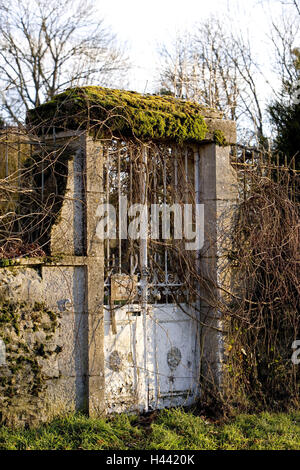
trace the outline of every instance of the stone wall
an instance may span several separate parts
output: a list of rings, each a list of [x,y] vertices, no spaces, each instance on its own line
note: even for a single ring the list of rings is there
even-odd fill
[[[8,268],[0,268],[1,286],[0,294],[1,302],[0,335],[6,346],[6,363],[0,370],[1,395],[0,410],[4,422],[15,423],[23,421],[33,423],[37,420],[44,420],[58,411],[81,409],[85,408],[86,388],[87,340],[87,316],[84,310],[85,273],[83,267],[39,265],[33,266],[20,266]]]
[[[7,352],[6,365],[0,367],[0,417],[10,424],[27,423],[33,424],[46,419],[62,411],[81,409],[98,416],[105,412],[103,294],[104,285],[103,242],[96,237],[97,208],[103,197],[102,178],[103,150],[100,142],[92,140],[87,133],[59,133],[55,144],[68,147],[68,171],[64,197],[59,216],[51,228],[50,241],[50,257],[46,259],[29,259],[17,260],[13,266],[0,267],[0,336],[6,343]],[[209,298],[213,295],[219,296],[215,283],[221,281],[226,283],[223,267],[224,256],[220,239],[223,230],[221,221],[227,225],[231,223],[231,215],[226,215],[221,220],[221,214],[230,213],[236,196],[235,178],[230,166],[229,147],[221,147],[212,142],[206,142],[198,146],[199,160],[199,183],[197,201],[205,205],[205,245],[201,252],[200,269],[212,283],[201,286],[201,322],[207,326],[202,328],[201,360],[203,364],[203,374],[218,386],[221,386],[223,347],[222,325],[218,309],[209,304]],[[225,138],[235,130],[231,126]]]
[[[102,243],[96,237],[96,210],[101,199],[102,171],[101,144],[96,143],[85,134],[80,136],[76,133],[59,134],[56,142],[66,151],[67,178],[63,202],[50,232],[50,256],[45,259],[23,259],[1,264],[0,271],[0,298],[2,305],[0,316],[0,336],[6,343],[6,365],[0,368],[0,382],[3,386],[3,398],[0,402],[0,417],[11,424],[44,420],[61,411],[80,409],[99,414],[103,412],[104,377],[103,348],[103,264]],[[54,319],[55,327],[49,335],[44,324],[48,314]],[[5,320],[5,310],[10,310],[14,319],[10,325]],[[25,363],[16,376],[14,372],[20,361]],[[22,360],[23,348],[30,355]],[[37,380],[41,383],[40,388],[33,386]],[[44,198],[49,189],[45,183]],[[39,314],[38,326],[33,322]],[[18,393],[10,386],[13,381]]]

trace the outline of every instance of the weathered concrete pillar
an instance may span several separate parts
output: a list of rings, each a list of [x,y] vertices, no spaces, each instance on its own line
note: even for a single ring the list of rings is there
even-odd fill
[[[80,326],[86,339],[87,355],[85,363],[86,385],[85,400],[87,409],[90,415],[100,415],[104,410],[104,330],[103,307],[104,273],[103,242],[96,237],[97,218],[96,214],[98,206],[103,197],[103,151],[100,141],[95,141],[85,133],[70,132],[58,134],[56,139],[66,151],[67,177],[66,188],[58,220],[51,230],[51,255],[59,255],[59,264],[63,263],[64,259],[66,265],[79,264],[85,267],[85,284],[81,295],[85,300],[85,308],[86,320]]]
[[[88,321],[88,408],[90,416],[97,416],[105,411],[104,406],[104,320],[103,305],[104,283],[104,261],[103,242],[96,235],[97,219],[96,214],[98,205],[101,203],[103,196],[103,148],[100,142],[95,142],[91,137],[86,137],[85,157],[86,165],[86,243],[87,267],[87,285],[86,289]]]
[[[234,208],[236,203],[237,191],[236,176],[230,162],[230,146],[222,147],[212,143],[206,143],[199,147],[200,162],[199,195],[200,203],[204,204],[204,245],[201,251],[200,269],[203,280],[201,288],[201,321],[202,325],[201,344],[201,355],[202,369],[204,378],[213,388],[220,389],[222,384],[223,356],[224,351],[223,336],[223,324],[220,304],[226,300],[226,291],[230,286],[231,273],[228,267],[228,252],[230,248],[230,235]]]

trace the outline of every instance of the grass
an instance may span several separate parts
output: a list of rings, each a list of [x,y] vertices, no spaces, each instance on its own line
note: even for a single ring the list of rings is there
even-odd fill
[[[122,414],[109,419],[92,419],[80,414],[75,414],[55,419],[50,423],[37,429],[15,430],[0,426],[0,450],[7,450],[102,450],[138,450],[142,449],[185,450],[280,450],[300,450],[300,412],[285,413],[263,413],[255,415],[240,415],[228,422],[221,424],[209,423],[202,417],[197,416],[191,412],[186,412],[180,409],[160,411],[150,427],[142,425],[136,416]]]

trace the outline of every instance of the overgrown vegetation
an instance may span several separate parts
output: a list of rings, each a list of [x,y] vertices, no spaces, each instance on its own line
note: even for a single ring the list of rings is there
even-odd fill
[[[28,112],[28,121],[32,126],[36,124],[65,129],[84,129],[88,127],[100,137],[106,134],[113,134],[148,139],[157,139],[174,140],[178,142],[189,141],[199,142],[205,138],[208,129],[203,116],[206,109],[198,104],[176,99],[170,96],[163,97],[151,95],[144,96],[135,92],[108,89],[94,86],[88,86],[69,89],[42,105]]]
[[[73,157],[72,138],[58,150],[53,141],[47,144],[41,136],[38,140],[36,135],[10,127],[0,134],[0,190],[1,194],[0,209],[0,259],[18,258],[27,256],[34,257],[44,257],[46,253],[49,254],[49,244],[51,228],[58,220],[66,189],[69,160]],[[7,261],[3,260],[2,265],[7,265]]]
[[[299,311],[300,307],[299,283],[300,273],[298,260],[300,228],[299,211],[297,203],[299,184],[297,174],[286,170],[279,172],[279,180],[274,180],[274,175],[263,170],[261,175],[251,167],[244,169],[244,182],[249,191],[244,191],[236,216],[236,221],[232,236],[233,240],[230,266],[235,275],[229,304],[223,306],[227,337],[227,360],[228,386],[225,393],[226,397],[225,409],[228,405],[241,410],[276,409],[288,409],[299,406],[300,379],[298,366],[292,363],[292,343],[299,337],[300,327]]]
[[[221,423],[215,423],[195,414],[178,409],[160,411],[150,426],[146,424],[148,419],[131,415],[120,415],[106,419],[94,419],[78,414],[57,418],[50,423],[36,429],[14,430],[0,427],[0,449],[17,450],[137,450],[143,449],[148,450],[154,449],[173,450],[263,450],[300,450],[300,412],[292,412],[288,414],[263,413],[256,415],[240,415],[229,421]]]

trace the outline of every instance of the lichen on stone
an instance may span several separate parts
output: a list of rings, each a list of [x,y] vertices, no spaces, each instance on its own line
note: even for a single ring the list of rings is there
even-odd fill
[[[2,300],[0,304],[0,338],[5,345],[6,353],[6,363],[0,365],[0,422],[9,426],[34,425],[43,420],[45,409],[44,396],[46,391],[48,378],[44,368],[48,360],[60,352],[59,346],[53,345],[54,334],[58,325],[58,316],[43,303],[36,302],[32,304],[25,302],[16,302]]]
[[[110,89],[94,86],[88,86],[68,89],[64,92],[55,96],[52,100],[28,112],[27,122],[32,125],[46,128],[53,127],[72,130],[87,129],[99,138],[108,134],[118,134],[123,137],[135,137],[141,139],[174,140],[180,143],[187,142],[199,142],[205,139],[208,130],[203,114],[206,108],[198,104],[174,98],[170,96],[143,95],[136,92]]]

